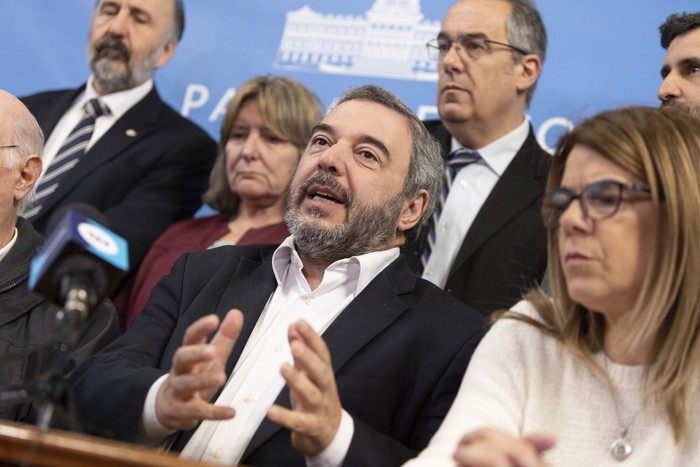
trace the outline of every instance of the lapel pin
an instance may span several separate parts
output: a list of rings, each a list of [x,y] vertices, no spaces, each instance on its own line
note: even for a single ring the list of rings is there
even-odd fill
[[[133,129],[127,129],[125,133],[126,133],[126,136],[131,137],[136,137],[137,135],[137,131]]]

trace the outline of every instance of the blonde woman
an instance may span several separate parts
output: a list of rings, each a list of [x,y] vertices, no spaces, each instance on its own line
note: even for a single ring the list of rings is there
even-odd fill
[[[301,154],[306,147],[313,128],[321,119],[321,106],[315,94],[296,80],[277,76],[261,76],[252,79],[240,86],[228,106],[221,128],[218,155],[210,176],[210,187],[204,195],[204,202],[220,213],[213,216],[182,221],[172,226],[161,235],[148,252],[133,281],[118,294],[114,301],[126,326],[139,314],[159,280],[167,274],[177,259],[183,254],[222,245],[277,244],[289,235],[284,219],[284,211],[287,189]]]
[[[631,108],[603,113],[581,124],[561,140],[550,174],[543,206],[543,219],[549,230],[548,249],[552,295],[536,290],[497,321],[475,352],[454,405],[428,447],[410,465],[515,466],[700,465],[700,395],[698,391],[700,354],[700,121],[677,110]]]

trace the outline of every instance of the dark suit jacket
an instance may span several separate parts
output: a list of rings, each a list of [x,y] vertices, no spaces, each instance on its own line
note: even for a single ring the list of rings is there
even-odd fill
[[[155,88],[121,117],[80,160],[61,182],[56,192],[48,198],[42,210],[32,221],[36,229],[47,235],[47,223],[54,211],[70,203],[89,203],[105,214],[110,224],[110,228],[127,240],[131,270],[135,268],[159,234],[171,224],[180,219],[192,216],[201,204],[201,196],[208,184],[208,178],[216,153],[216,144],[202,129],[181,116],[161,100]],[[77,89],[45,92],[21,98],[40,124],[46,138],[50,135],[61,117],[84,89],[85,85]]]
[[[546,267],[546,231],[540,217],[540,206],[545,187],[550,155],[539,146],[531,129],[525,142],[497,182],[473,222],[452,265],[445,287],[447,292],[486,315],[497,309],[508,308],[517,302],[524,291],[542,280]],[[451,136],[440,121],[426,121],[425,126],[441,143],[445,156],[451,151]],[[425,240],[425,233],[418,242],[404,249],[414,270],[420,271],[420,256]]]
[[[354,419],[355,431],[345,465],[399,465],[427,445],[453,401],[470,357],[485,329],[483,317],[426,281],[417,278],[400,256],[370,283],[337,318],[322,336],[329,346],[342,405]],[[214,312],[223,317],[230,308],[241,308],[245,317],[243,330],[227,364],[227,370],[230,374],[271,294],[277,286],[271,263],[273,246],[226,247],[184,255],[154,291],[148,304],[129,330],[115,342],[75,371],[72,378],[79,412],[89,425],[110,430],[113,437],[127,441],[134,441],[146,395],[153,382],[170,368],[174,352],[181,345],[185,329],[200,316]],[[289,431],[266,420],[260,425],[241,462],[252,465],[305,465],[303,456],[292,449]],[[174,448],[180,450],[193,434],[194,430],[180,434]],[[289,394],[285,386],[276,402],[289,407]]]

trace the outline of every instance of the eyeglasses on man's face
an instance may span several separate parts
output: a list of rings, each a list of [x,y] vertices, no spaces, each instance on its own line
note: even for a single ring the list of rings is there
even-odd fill
[[[16,148],[20,147],[17,145],[2,145],[4,146],[0,146],[0,149],[6,149]]]
[[[454,40],[445,37],[441,37],[432,40],[426,43],[430,60],[442,60],[448,53],[454,44],[459,55],[465,54],[473,60],[477,60],[486,54],[492,53],[493,45],[496,45],[508,48],[523,55],[530,54],[525,50],[509,44],[492,40],[482,35],[463,35]]]
[[[579,199],[582,211],[588,218],[597,220],[609,218],[617,212],[623,199],[623,193],[627,192],[636,193],[635,199],[650,199],[650,188],[644,185],[632,183],[624,183],[612,180],[603,180],[585,186],[580,194],[576,194],[565,188],[560,188],[545,196],[542,205],[542,218],[546,228],[555,229],[559,227],[560,218],[573,201]]]

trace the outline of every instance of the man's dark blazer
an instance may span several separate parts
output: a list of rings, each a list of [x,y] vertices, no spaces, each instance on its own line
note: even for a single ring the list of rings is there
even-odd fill
[[[517,302],[524,291],[542,280],[546,267],[546,239],[547,233],[540,216],[540,207],[545,187],[547,172],[551,156],[540,147],[531,128],[527,139],[499,179],[475,218],[459,250],[445,285],[445,290],[460,300],[486,315],[497,309],[508,308]],[[439,120],[425,122],[426,127],[440,142],[446,156],[451,150],[451,136]],[[414,270],[420,271],[420,256],[425,240],[424,234],[419,241],[404,250]]]
[[[112,229],[128,241],[130,265],[133,270],[160,233],[176,220],[192,216],[201,204],[201,196],[208,185],[208,178],[216,153],[216,144],[204,131],[175,111],[162,101],[154,87],[147,95],[124,114],[90,149],[60,183],[56,192],[50,195],[41,211],[32,221],[37,230],[46,234],[51,214],[61,207],[73,203],[88,203],[104,213]],[[59,120],[84,89],[85,85],[77,89],[45,92],[21,98],[40,124],[46,138],[51,134]]]
[[[356,430],[344,465],[399,465],[425,447],[446,414],[455,396],[469,360],[485,329],[483,317],[428,282],[417,278],[401,256],[373,279],[322,335],[329,347],[342,406],[353,417]],[[135,440],[146,394],[155,380],[170,369],[174,352],[181,345],[186,327],[210,312],[223,317],[230,308],[239,308],[245,316],[243,329],[226,366],[230,374],[270,296],[277,286],[271,263],[274,246],[221,247],[221,248],[185,255],[178,260],[172,271],[156,288],[142,314],[134,320],[131,329],[73,373],[72,380],[80,416],[91,426],[109,430],[112,437],[126,441]],[[262,466],[305,466],[304,457],[292,449],[289,431],[265,419],[251,441],[242,460],[246,464]],[[192,435],[193,430],[180,434],[174,448],[181,450]],[[285,385],[276,402],[289,407],[289,393]]]

